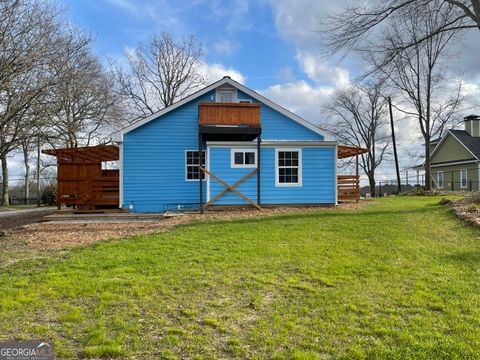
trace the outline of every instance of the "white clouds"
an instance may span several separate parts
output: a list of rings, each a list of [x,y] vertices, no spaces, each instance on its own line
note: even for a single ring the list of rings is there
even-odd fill
[[[307,76],[318,84],[330,84],[337,88],[344,88],[350,84],[349,73],[347,69],[338,66],[334,67],[329,66],[317,56],[309,53],[300,51],[297,55],[297,59],[302,69]]]
[[[318,123],[322,122],[321,108],[331,97],[335,90],[334,88],[326,86],[313,86],[303,80],[280,85],[273,85],[266,89],[259,92],[266,97],[274,101],[293,112],[303,117],[310,122]]]
[[[216,52],[222,55],[230,56],[237,52],[240,46],[238,42],[232,40],[224,39],[215,43],[213,47]]]
[[[207,83],[210,83],[218,80],[226,76],[230,76],[234,80],[240,83],[244,84],[246,80],[245,76],[239,71],[235,69],[230,67],[226,67],[223,65],[218,63],[210,64],[203,62],[200,69],[201,72],[205,78]]]
[[[290,82],[294,81],[295,77],[293,73],[293,71],[292,67],[288,66],[287,66],[280,68],[278,72],[278,77],[281,82]]]

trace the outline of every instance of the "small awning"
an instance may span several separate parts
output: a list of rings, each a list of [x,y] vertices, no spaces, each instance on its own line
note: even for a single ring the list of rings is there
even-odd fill
[[[342,159],[358,155],[365,153],[367,153],[369,150],[366,148],[351,146],[343,145],[339,145],[338,148],[338,152],[337,157],[338,159]]]
[[[97,163],[105,161],[114,161],[119,160],[119,148],[114,145],[98,145],[96,146],[72,148],[53,149],[43,150],[42,153],[57,157],[58,163]]]

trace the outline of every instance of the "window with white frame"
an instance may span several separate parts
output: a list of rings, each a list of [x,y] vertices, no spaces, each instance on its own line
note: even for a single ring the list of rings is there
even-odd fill
[[[467,188],[467,170],[465,169],[461,169],[460,172],[460,187],[463,188]]]
[[[302,154],[300,149],[276,149],[276,186],[302,186],[302,160],[301,158]]]
[[[443,188],[444,186],[444,175],[443,171],[438,171],[437,174],[437,184],[438,188]]]
[[[248,149],[231,149],[231,168],[252,168],[256,167],[256,150]]]
[[[199,160],[198,151],[187,150],[185,154],[186,160],[186,181],[194,181],[199,180]],[[205,167],[205,151],[202,151],[202,166]],[[205,179],[205,173],[202,172],[202,179]]]
[[[236,101],[236,94],[235,90],[225,89],[221,89],[223,90],[217,90],[217,102],[219,102],[232,103]]]

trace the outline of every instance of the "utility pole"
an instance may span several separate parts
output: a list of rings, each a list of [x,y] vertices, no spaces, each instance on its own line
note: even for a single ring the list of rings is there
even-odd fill
[[[396,168],[397,182],[398,185],[396,194],[398,195],[400,193],[401,189],[401,180],[400,175],[398,158],[396,144],[395,132],[394,127],[393,112],[392,108],[391,97],[388,97],[389,109],[390,114],[390,118],[392,137],[392,143],[393,147],[395,164]]]

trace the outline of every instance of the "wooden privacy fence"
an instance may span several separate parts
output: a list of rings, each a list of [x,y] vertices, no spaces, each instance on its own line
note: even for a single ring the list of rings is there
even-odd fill
[[[338,194],[338,202],[357,202],[360,198],[360,177],[356,175],[339,175],[337,180]]]

